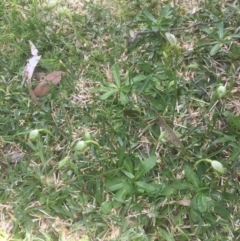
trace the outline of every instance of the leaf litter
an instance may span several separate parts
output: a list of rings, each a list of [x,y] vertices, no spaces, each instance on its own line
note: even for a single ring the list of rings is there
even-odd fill
[[[35,104],[40,105],[40,103],[37,98],[42,96],[46,94],[50,91],[51,87],[51,85],[57,85],[61,80],[61,79],[63,72],[61,71],[54,71],[46,75],[44,72],[35,72],[35,69],[41,57],[42,56],[38,55],[38,51],[34,44],[30,41],[29,42],[30,44],[32,57],[28,59],[28,61],[22,73],[23,78],[26,83],[27,86],[32,100]],[[31,86],[32,82],[32,78],[35,78],[40,80],[39,84],[36,86],[34,90],[32,90]]]
[[[11,153],[8,157],[9,158],[11,163],[15,164],[19,162],[26,154],[27,153],[21,152],[15,152]]]
[[[29,60],[28,58],[28,62],[25,67],[22,73],[23,78],[26,83],[27,87],[28,87],[29,93],[33,102],[38,105],[40,105],[40,103],[31,88],[31,82],[32,76],[34,72],[34,70],[38,63],[41,58],[42,57],[38,55],[38,51],[37,49],[31,41],[29,41],[30,44],[32,57]]]
[[[51,90],[51,84],[56,85],[61,81],[61,77],[63,73],[62,71],[54,71],[49,74],[45,76],[42,77],[39,84],[37,86],[33,91],[35,95],[40,97],[44,95],[49,92],[50,88]]]
[[[165,136],[166,140],[170,142],[172,144],[180,148],[183,148],[184,147],[180,140],[176,135],[173,130],[169,127],[165,120],[159,115],[158,114],[158,118],[160,126],[166,131],[166,135]]]

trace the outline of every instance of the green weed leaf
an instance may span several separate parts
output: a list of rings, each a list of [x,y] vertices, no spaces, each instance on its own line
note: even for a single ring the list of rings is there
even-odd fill
[[[161,195],[164,196],[169,196],[173,195],[174,192],[176,192],[176,189],[170,186],[164,186],[162,190],[160,192]]]
[[[113,179],[108,182],[107,181],[106,187],[108,191],[115,191],[123,188],[127,185],[126,180],[127,179],[120,178],[117,178]]]
[[[227,220],[230,216],[231,213],[230,210],[225,207],[223,203],[222,205],[221,203],[215,206],[214,207],[214,211],[221,217],[225,220]]]
[[[201,221],[199,220],[202,220],[200,213],[194,210],[195,209],[190,209],[190,217],[192,221],[192,222],[197,223]]]
[[[110,90],[109,91],[105,93],[101,96],[100,97],[101,100],[105,100],[111,96],[115,93],[119,91],[116,89],[112,89]]]
[[[151,82],[152,76],[153,75],[149,75],[145,80],[141,87],[139,91],[139,94],[145,91]]]
[[[123,167],[130,173],[133,174],[133,165],[131,160],[127,159],[125,159],[123,163]]]
[[[101,209],[100,209],[102,213],[106,215],[107,214],[109,214],[112,208],[112,206],[113,206],[111,201],[106,201],[101,204]]]
[[[212,47],[212,48],[210,52],[210,55],[213,56],[217,53],[220,48],[220,44],[218,43],[216,44]]]
[[[118,65],[114,65],[113,67],[112,65],[112,70],[111,68],[115,82],[118,88],[120,89],[121,85],[120,76],[119,66]]]
[[[154,17],[146,8],[143,12],[148,19],[154,23],[157,23],[157,21],[155,17]]]
[[[146,79],[146,76],[144,75],[138,75],[136,76],[132,79],[133,84],[134,83],[136,83],[142,81]]]
[[[190,183],[181,181],[180,183],[179,180],[176,180],[170,185],[176,189],[181,190],[186,190],[188,189],[193,190],[194,188],[194,186]]]
[[[125,170],[121,170],[125,175],[131,179],[134,179],[134,175],[131,173]]]
[[[193,186],[197,189],[199,189],[199,186],[200,182],[196,174],[192,169],[191,167],[187,166],[185,166],[184,169],[186,177],[189,182],[193,184]]]
[[[128,103],[129,101],[129,99],[127,95],[122,92],[120,92],[120,100],[122,105],[124,105]]]
[[[157,192],[156,186],[155,188],[153,185],[152,185],[145,183],[147,182],[138,181],[134,183],[136,184],[136,186],[141,189],[148,193],[152,193]]]
[[[131,193],[132,189],[132,186],[130,185],[125,185],[125,187],[119,190],[118,191],[114,196],[114,200],[118,201],[116,202],[124,203],[127,195]]]
[[[218,24],[218,35],[219,39],[223,39],[224,35],[224,29],[223,22],[222,22]]]
[[[139,169],[136,174],[135,179],[137,180],[144,176],[147,173],[156,165],[157,157],[155,156],[153,156],[148,158],[140,164]]]
[[[207,196],[203,193],[197,193],[193,198],[191,202],[191,206],[193,209],[202,213],[207,211],[208,207],[208,205]]]

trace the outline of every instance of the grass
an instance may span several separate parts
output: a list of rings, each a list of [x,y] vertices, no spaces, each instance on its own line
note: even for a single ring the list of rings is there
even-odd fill
[[[239,93],[239,5],[223,1],[202,1],[190,13],[187,7],[176,1],[87,1],[83,3],[71,1],[49,8],[44,1],[10,1],[2,0],[0,4],[1,33],[0,106],[1,183],[0,188],[0,240],[77,240],[81,241],[98,240],[164,241],[207,240],[240,240],[239,171],[240,110]],[[33,42],[42,56],[37,69],[49,73],[58,69],[65,72],[61,83],[40,99],[41,105],[37,106],[32,102],[21,75],[30,53],[29,39]],[[125,38],[130,38],[130,31],[157,30],[161,32],[140,35],[130,46],[126,47]],[[220,21],[177,31],[172,29],[189,26],[200,21],[205,23]],[[211,166],[213,160],[220,162],[225,170],[223,174]],[[40,130],[38,139],[31,140],[28,133],[35,129]],[[223,84],[227,91],[220,97],[217,91]],[[76,150],[78,142],[85,147]],[[33,87],[38,82],[33,80]],[[173,35],[165,35],[166,31]]]

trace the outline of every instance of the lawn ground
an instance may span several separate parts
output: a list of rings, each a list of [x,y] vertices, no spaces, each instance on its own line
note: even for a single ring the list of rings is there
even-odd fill
[[[93,241],[98,240],[125,241],[169,241],[240,240],[239,183],[240,156],[239,142],[240,138],[239,65],[240,44],[239,19],[240,8],[237,1],[128,1],[124,0],[102,1],[12,1],[2,0],[0,4],[1,57],[0,64],[0,155],[1,159],[0,196],[0,240],[51,240]],[[34,90],[44,76],[62,70],[61,82],[55,86],[51,84],[48,92],[38,99],[40,104],[36,105],[28,90]],[[29,87],[21,75],[27,62],[31,55],[29,41],[33,43],[41,56]]]

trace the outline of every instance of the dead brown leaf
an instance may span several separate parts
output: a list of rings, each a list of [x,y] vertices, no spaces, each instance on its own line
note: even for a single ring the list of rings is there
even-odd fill
[[[33,102],[37,105],[41,105],[36,96],[34,92],[28,84],[27,88],[28,86],[29,93]]]
[[[9,156],[10,158],[10,162],[15,164],[19,162],[26,154],[27,153],[21,152],[14,152]]]
[[[172,129],[170,128],[163,118],[159,115],[158,114],[160,125],[165,131],[166,133],[165,137],[167,141],[168,141],[174,145],[178,147],[183,148],[183,145]]]
[[[191,200],[179,200],[178,203],[183,206],[190,206]]]
[[[166,205],[169,205],[177,203],[182,206],[190,206],[191,200],[185,199],[181,200],[175,201],[168,201],[166,200],[158,204],[159,207],[162,207]]]
[[[36,88],[33,91],[35,95],[40,97],[44,95],[49,92],[50,88],[51,90],[51,85],[57,85],[61,80],[61,79],[63,72],[61,71],[54,71],[49,74],[43,77],[40,81]]]

